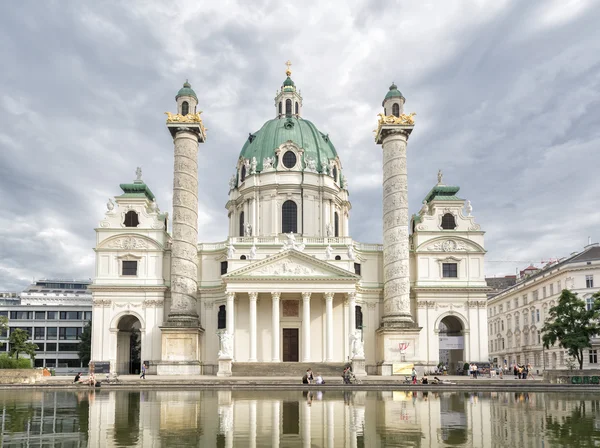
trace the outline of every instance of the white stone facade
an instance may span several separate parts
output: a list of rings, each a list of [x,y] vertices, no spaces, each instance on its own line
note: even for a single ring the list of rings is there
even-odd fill
[[[540,271],[521,280],[515,285],[490,298],[488,302],[488,322],[489,352],[495,363],[510,367],[515,363],[522,365],[531,365],[536,372],[541,372],[546,369],[567,369],[570,357],[565,350],[556,345],[547,349],[543,349],[541,329],[548,315],[549,308],[556,305],[563,289],[568,289],[584,300],[591,299],[592,295],[600,290],[600,248],[596,243],[585,247],[583,251],[576,253],[562,260],[550,264]],[[600,338],[592,338],[592,349],[584,351],[584,368],[598,369],[598,352],[600,352]]]
[[[231,363],[241,362],[364,362],[368,374],[388,373],[405,362],[415,364],[420,371],[433,369],[440,362],[439,327],[445,317],[454,319],[451,337],[465,346],[454,351],[454,358],[466,361],[487,361],[483,233],[470,214],[462,212],[466,201],[428,196],[428,211],[409,221],[406,155],[408,133],[389,136],[384,146],[384,218],[384,245],[355,242],[350,234],[348,185],[335,151],[317,164],[306,157],[300,142],[288,140],[276,145],[258,168],[252,157],[238,157],[226,207],[230,222],[224,242],[199,243],[194,255],[185,250],[186,266],[197,264],[197,300],[186,300],[186,313],[191,305],[199,318],[197,345],[165,340],[166,323],[173,310],[171,297],[175,291],[171,269],[182,269],[171,262],[176,249],[165,227],[166,216],[160,213],[146,184],[126,184],[97,230],[94,312],[93,361],[109,361],[114,370],[124,372],[131,333],[140,331],[142,360],[150,363],[149,373],[156,372],[155,366],[180,352],[182,360],[197,357],[205,374],[230,374]],[[399,314],[411,326],[408,336],[386,330],[379,332],[385,315]],[[441,217],[449,212],[456,218],[456,229],[443,229]],[[140,225],[126,227],[127,211],[137,212]],[[282,233],[282,221],[294,219],[295,233]],[[285,216],[283,204],[293,201],[298,214]],[[442,266],[455,265],[456,277],[445,278]],[[319,134],[317,143],[331,149],[327,134]],[[295,118],[280,117],[301,128],[299,113]],[[137,261],[136,275],[124,271],[133,265],[124,261]],[[389,299],[384,293],[385,279],[389,279]],[[180,203],[174,204],[174,216],[180,212]],[[174,223],[173,238],[180,236]],[[296,92],[288,87],[286,95]]]

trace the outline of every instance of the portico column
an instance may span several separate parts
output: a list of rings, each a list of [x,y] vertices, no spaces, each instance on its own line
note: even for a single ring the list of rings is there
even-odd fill
[[[303,337],[302,335],[303,343],[303,362],[310,362],[310,302],[311,292],[302,292],[303,306],[303,310],[302,329]]]
[[[272,292],[272,362],[280,362],[280,292]]]
[[[333,359],[333,312],[332,305],[334,292],[327,292],[325,293],[326,311],[326,362],[331,362]]]
[[[249,321],[250,333],[250,351],[249,362],[257,362],[257,302],[258,292],[249,292],[249,315],[250,323]]]
[[[234,357],[235,352],[234,347],[235,347],[234,330],[234,308],[235,292],[227,292],[226,313],[226,329],[227,333],[231,335],[232,343],[232,352],[231,356]]]
[[[347,294],[349,307],[349,333],[353,333],[356,329],[356,294],[355,292],[351,292]]]

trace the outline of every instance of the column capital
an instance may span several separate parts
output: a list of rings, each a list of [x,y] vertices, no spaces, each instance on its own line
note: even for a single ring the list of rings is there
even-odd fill
[[[323,294],[325,295],[324,296],[326,301],[331,301],[333,299],[334,293],[332,292],[327,292]]]
[[[227,297],[228,300],[232,300],[236,298],[235,297],[236,293],[234,292],[228,292],[226,293]]]
[[[280,300],[281,292],[272,292],[271,295],[273,300]]]
[[[258,292],[250,292],[248,293],[250,301],[256,301],[258,297]]]
[[[349,301],[353,301],[356,300],[356,292],[350,292],[346,294],[347,298]]]
[[[303,301],[309,301],[311,296],[311,292],[303,292],[301,293]]]

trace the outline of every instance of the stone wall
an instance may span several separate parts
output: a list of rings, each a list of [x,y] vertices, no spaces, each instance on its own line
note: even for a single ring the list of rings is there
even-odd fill
[[[0,384],[32,384],[40,381],[42,377],[42,370],[38,369],[0,369]]]
[[[592,385],[600,385],[600,369],[586,369],[584,370],[546,370],[544,373],[544,380],[553,384],[559,384]]]

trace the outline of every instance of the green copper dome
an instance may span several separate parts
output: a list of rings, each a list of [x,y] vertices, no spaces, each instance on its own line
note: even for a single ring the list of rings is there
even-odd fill
[[[251,160],[256,156],[257,164],[257,171],[262,171],[264,157],[275,157],[275,149],[287,141],[291,141],[304,150],[302,165],[305,169],[307,159],[315,159],[317,172],[322,172],[322,167],[328,160],[337,158],[337,153],[327,134],[321,133],[311,121],[294,117],[283,117],[267,121],[260,130],[250,135],[242,149],[240,157]],[[273,165],[278,166],[276,161]]]
[[[286,79],[283,83],[283,86],[286,87],[295,87],[295,84],[292,79],[291,79],[288,75]]]
[[[400,98],[404,99],[403,95],[402,94],[397,88],[397,87],[393,82],[392,84],[389,88],[389,90],[386,95],[382,103],[382,107],[384,105],[385,101],[391,98]]]
[[[178,92],[176,96],[176,100],[181,96],[189,96],[195,98],[197,101],[197,97],[194,91],[188,81],[186,79],[186,81],[183,85],[183,86]]]

